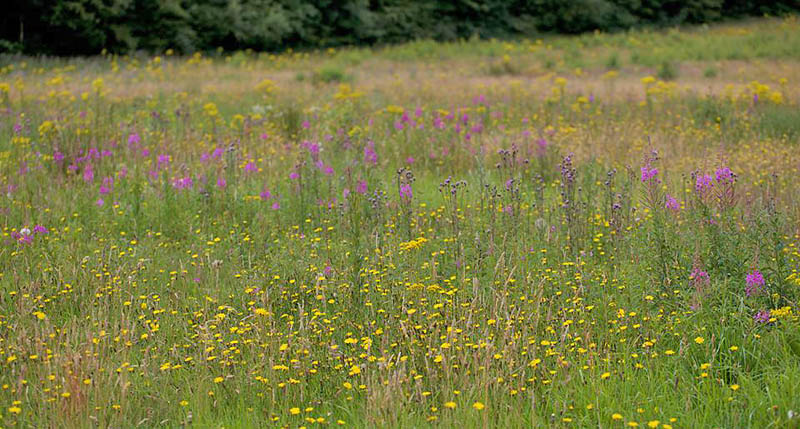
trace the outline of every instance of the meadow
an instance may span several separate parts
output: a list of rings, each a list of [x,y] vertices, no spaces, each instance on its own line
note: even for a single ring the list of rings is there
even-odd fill
[[[800,79],[800,20],[791,16],[699,27],[507,41],[414,42],[395,46],[270,54],[251,51],[72,58],[0,57],[0,427],[528,427],[679,428],[800,427]]]

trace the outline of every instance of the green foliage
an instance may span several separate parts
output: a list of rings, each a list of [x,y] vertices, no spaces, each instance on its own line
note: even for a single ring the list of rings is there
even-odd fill
[[[31,0],[6,6],[0,19],[0,52],[18,52],[66,55],[99,53],[102,49],[123,53],[137,50],[162,51],[171,48],[181,52],[208,51],[216,48],[231,49],[283,50],[289,47],[309,48],[347,45],[403,42],[418,39],[455,40],[477,36],[482,38],[532,35],[541,32],[578,33],[596,30],[611,31],[640,26],[661,26],[715,21],[727,17],[790,13],[800,10],[796,1],[697,0],[687,1],[663,0],[636,1],[630,0],[514,0],[461,0],[450,2],[438,0],[385,0],[374,2],[366,0],[153,0]]]
[[[661,63],[658,70],[657,75],[660,79],[667,81],[673,80],[677,77],[678,73],[676,66],[671,62],[666,60]]]
[[[765,136],[777,138],[786,138],[793,140],[800,137],[800,111],[795,106],[773,105],[760,107],[760,118],[759,125],[762,132]]]
[[[313,81],[317,82],[328,83],[336,83],[345,81],[351,79],[339,66],[328,64],[321,67],[315,71],[313,77]]]

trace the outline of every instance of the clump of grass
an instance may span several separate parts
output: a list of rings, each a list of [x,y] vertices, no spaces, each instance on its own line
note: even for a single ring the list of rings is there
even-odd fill
[[[620,62],[619,55],[617,52],[613,52],[607,59],[605,63],[605,65],[606,69],[611,70],[618,70],[620,67]]]
[[[313,75],[312,80],[317,83],[339,83],[351,80],[351,76],[346,73],[341,67],[333,64],[326,64],[316,70]]]
[[[521,68],[517,64],[510,56],[506,54],[501,58],[490,62],[488,66],[488,74],[494,76],[511,75],[515,75],[520,74]]]
[[[676,79],[678,75],[678,71],[677,68],[673,62],[668,60],[661,61],[661,63],[657,71],[657,77],[665,81],[670,81]]]
[[[714,78],[718,75],[718,71],[717,68],[712,65],[713,66],[709,66],[704,70],[703,75],[706,78]]]
[[[798,138],[800,138],[800,109],[793,106],[779,105],[765,105],[758,109],[760,117],[758,123],[760,130],[763,135],[775,138],[787,138],[796,143]]]

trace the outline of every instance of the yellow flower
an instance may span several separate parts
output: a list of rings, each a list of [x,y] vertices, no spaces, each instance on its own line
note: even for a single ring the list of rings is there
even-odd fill
[[[300,408],[296,407],[292,407],[289,411],[291,415],[296,415],[300,414]]]
[[[472,406],[474,409],[479,411],[484,409],[485,407],[483,403],[479,402],[476,402],[472,404]]]
[[[703,344],[705,340],[704,339],[704,338],[699,336],[694,339],[695,343],[699,344]]]
[[[611,374],[609,372],[605,372],[601,375],[601,379],[605,380],[605,379],[609,378]]]
[[[624,417],[622,415],[618,413],[615,413],[610,417],[614,420],[620,420]]]
[[[15,414],[17,415],[21,413],[21,408],[16,406],[11,406],[13,407],[9,407],[8,410],[10,413]]]
[[[350,370],[349,373],[351,376],[360,374],[361,372],[360,368],[356,365],[353,365]]]
[[[741,387],[738,384],[734,384],[729,387],[734,391],[736,391]]]
[[[452,401],[449,401],[444,404],[445,409],[446,408],[451,409],[455,409],[456,407],[456,403]]]
[[[648,425],[649,428],[656,428],[659,426],[660,422],[659,420],[652,420],[654,421],[649,421],[647,425]]]
[[[215,377],[213,381],[215,382],[213,383],[221,383],[224,379],[223,377],[219,376],[217,377]]]
[[[40,311],[36,311],[32,314],[39,320],[43,320],[46,318],[46,314]]]

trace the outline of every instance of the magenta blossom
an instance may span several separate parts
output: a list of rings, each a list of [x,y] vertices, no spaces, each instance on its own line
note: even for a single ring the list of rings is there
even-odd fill
[[[770,311],[766,310],[759,310],[753,317],[754,322],[764,324],[764,323],[768,323],[771,317],[771,315]]]
[[[756,269],[746,276],[746,285],[745,292],[748,297],[754,295],[759,294],[763,290],[765,285],[765,281],[762,274]]]
[[[655,178],[658,174],[658,169],[652,167],[648,164],[641,167],[641,180],[643,183]]]
[[[410,184],[402,184],[399,191],[401,199],[410,201],[413,197],[413,193],[412,188]]]
[[[722,184],[726,184],[734,182],[735,177],[729,167],[723,167],[715,170],[715,175],[716,181]]]
[[[711,176],[707,174],[698,174],[696,180],[695,189],[701,196],[706,194],[713,186],[713,180]]]
[[[665,208],[673,211],[677,211],[681,208],[678,202],[675,198],[668,194],[666,196]]]
[[[358,181],[356,188],[356,192],[360,194],[366,194],[368,190],[366,181],[360,180],[362,181]]]

